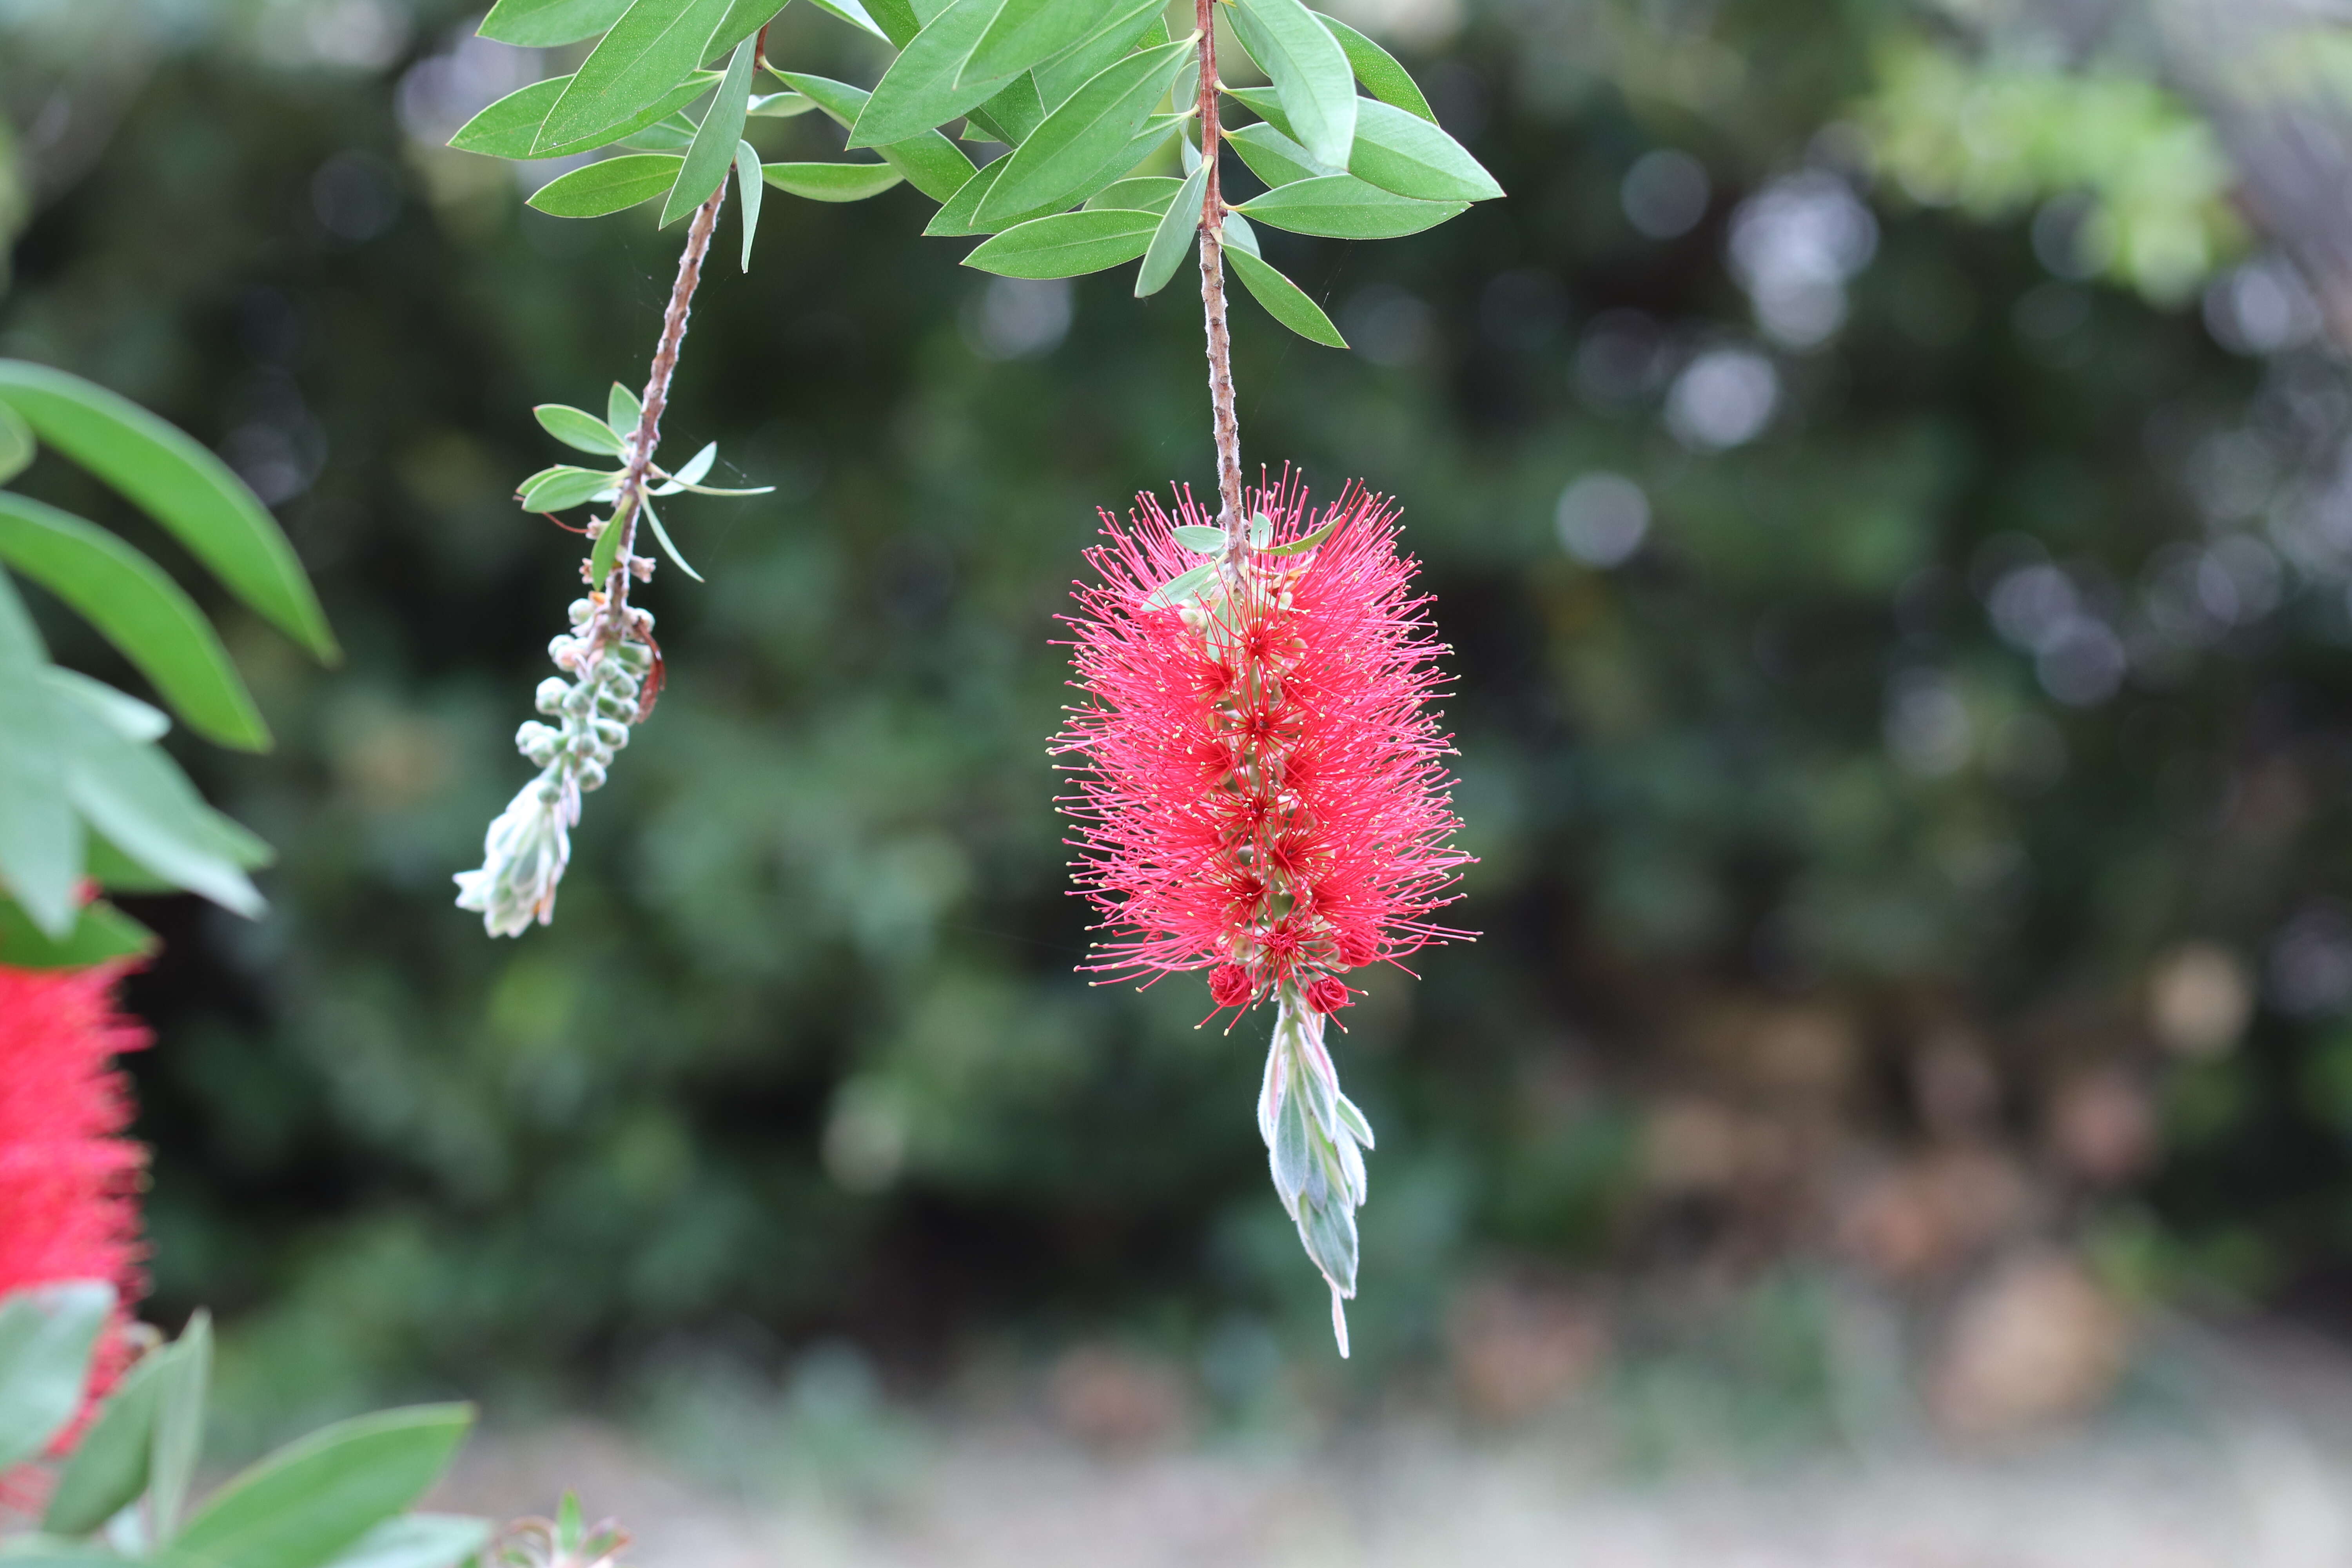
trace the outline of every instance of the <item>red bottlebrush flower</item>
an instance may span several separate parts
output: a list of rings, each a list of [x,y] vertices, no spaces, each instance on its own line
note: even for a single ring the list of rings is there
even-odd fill
[[[1078,681],[1091,700],[1076,708],[1055,750],[1078,757],[1079,879],[1111,930],[1092,967],[1111,973],[1146,973],[1234,964],[1248,972],[1255,995],[1407,953],[1430,942],[1464,934],[1428,923],[1468,858],[1446,845],[1456,826],[1441,759],[1450,749],[1425,704],[1439,688],[1438,643],[1411,582],[1414,563],[1396,551],[1395,510],[1385,499],[1351,485],[1330,508],[1314,514],[1297,483],[1251,491],[1244,503],[1274,524],[1230,598],[1213,578],[1190,604],[1171,605],[1161,586],[1210,561],[1177,542],[1176,527],[1212,528],[1214,521],[1186,495],[1173,520],[1148,495],[1124,526],[1104,513],[1108,541],[1087,553],[1100,581],[1079,589],[1073,626]]]
[[[1468,859],[1446,842],[1456,826],[1441,758],[1451,750],[1426,705],[1440,685],[1436,642],[1386,500],[1351,485],[1328,510],[1310,514],[1302,488],[1287,482],[1244,495],[1257,534],[1237,561],[1187,548],[1219,539],[1209,517],[1186,494],[1172,520],[1147,495],[1124,527],[1105,513],[1106,542],[1087,552],[1099,581],[1079,588],[1073,626],[1078,683],[1087,694],[1055,748],[1076,761],[1077,879],[1107,918],[1093,969],[1129,976],[1211,967],[1211,1000],[1222,1009],[1272,995],[1278,1010],[1257,1112],[1276,1190],[1332,1292],[1335,1337],[1347,1354],[1344,1300],[1353,1296],[1370,1125],[1341,1091],[1323,1034],[1326,1016],[1352,999],[1340,973],[1462,933],[1430,923]]]
[[[126,1082],[111,1058],[148,1044],[146,1030],[117,1011],[112,999],[121,964],[80,970],[24,971],[0,964],[0,1296],[24,1288],[73,1279],[102,1279],[115,1284],[125,1308],[101,1341],[89,1393],[93,1401],[110,1387],[130,1354],[122,1325],[145,1286],[136,1198],[146,1160],[144,1148],[123,1136],[133,1114]]]

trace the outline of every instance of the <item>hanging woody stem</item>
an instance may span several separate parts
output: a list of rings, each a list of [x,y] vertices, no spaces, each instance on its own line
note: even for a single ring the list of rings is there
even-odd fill
[[[1201,227],[1200,259],[1220,498],[1219,523],[1226,534],[1225,560],[1237,566],[1247,542],[1247,523],[1242,510],[1242,475],[1223,276],[1222,235],[1223,212],[1219,169],[1221,144],[1213,13],[1214,0],[1196,0],[1199,60],[1198,107],[1206,174]]]

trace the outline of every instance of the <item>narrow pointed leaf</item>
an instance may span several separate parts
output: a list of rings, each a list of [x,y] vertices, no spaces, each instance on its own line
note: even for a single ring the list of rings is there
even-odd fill
[[[151,954],[160,943],[152,931],[103,900],[81,906],[64,935],[53,937],[40,930],[17,902],[0,895],[0,963],[20,970],[78,969],[119,959]]]
[[[919,16],[909,0],[859,0],[877,31],[895,47],[902,50],[918,36],[926,17]]]
[[[39,679],[48,666],[38,636],[5,572],[0,572],[0,733],[8,742],[0,746],[0,886],[12,893],[43,933],[61,940],[74,926],[77,888],[84,865],[83,830],[64,793],[63,740],[59,723]]]
[[[517,90],[483,110],[451,139],[450,145],[458,150],[518,161],[573,155],[616,142],[627,142],[653,130],[708,89],[711,79],[698,73],[675,86],[670,91],[619,124],[568,142],[542,149],[536,147],[539,132],[549,112],[572,80],[569,76],[546,79]]]
[[[965,68],[966,74],[982,79],[1016,76],[1071,47],[1110,19],[1127,4],[1127,0],[1008,0],[980,38]]]
[[[978,221],[984,223],[1043,205],[1077,199],[1094,180],[1114,176],[1130,164],[1113,165],[1145,122],[1181,62],[1188,46],[1171,44],[1155,51],[1129,56],[1100,72],[1052,113],[1006,161],[1008,166],[979,209]]]
[[[975,170],[971,161],[945,134],[934,129],[875,150],[889,163],[899,170],[913,185],[935,201],[946,202],[969,181]],[[799,73],[780,73],[781,77],[813,100],[832,119],[845,127],[855,124],[870,96],[863,89],[830,79]]]
[[[1234,147],[1248,168],[1270,187],[1346,172],[1318,163],[1298,143],[1268,123],[1259,122],[1225,133],[1225,140]]]
[[[621,533],[617,519],[607,521],[593,542],[589,562],[589,582],[592,586],[601,591],[608,582],[615,567]]]
[[[41,1530],[52,1535],[77,1536],[93,1533],[142,1492],[148,1483],[160,1379],[172,1352],[164,1348],[144,1357],[118,1383],[59,1474],[42,1517]]]
[[[528,512],[555,512],[585,504],[619,483],[620,474],[563,465],[541,471],[524,483],[518,494],[518,504]]]
[[[736,46],[727,70],[688,152],[657,225],[663,227],[694,211],[723,183],[740,141],[754,69],[755,39],[746,38]]]
[[[1188,601],[1213,579],[1216,570],[1215,563],[1208,563],[1190,569],[1163,584],[1145,599],[1141,607],[1147,609],[1173,608]]]
[[[547,433],[575,449],[603,455],[617,455],[624,449],[621,437],[606,422],[583,410],[565,405],[549,404],[534,406],[533,415]]]
[[[684,159],[666,153],[631,153],[597,162],[566,174],[542,186],[529,198],[528,205],[559,217],[580,218],[605,216],[658,197],[674,186]]]
[[[748,142],[739,141],[734,163],[739,196],[739,220],[741,229],[740,270],[748,274],[755,238],[764,183],[759,153]]]
[[[0,484],[12,479],[30,465],[37,454],[37,440],[29,425],[17,414],[5,404],[0,404]]]
[[[811,0],[821,9],[846,22],[877,37],[890,41],[889,37],[858,0]]]
[[[498,0],[477,29],[479,37],[527,47],[554,47],[598,36],[612,27],[628,8],[630,0]]]
[[[1229,88],[1225,94],[1251,110],[1264,122],[1272,126],[1286,137],[1297,142],[1297,132],[1277,92],[1271,87]]]
[[[1160,216],[1140,267],[1133,291],[1138,299],[1156,293],[1171,280],[1192,248],[1202,220],[1208,169],[1205,163],[1182,183]]]
[[[1436,118],[1426,99],[1405,68],[1382,47],[1349,25],[1323,13],[1315,14],[1341,47],[1358,80],[1380,101],[1436,124]]]
[[[773,163],[762,166],[762,176],[766,183],[788,193],[809,199],[837,203],[853,202],[872,197],[900,184],[905,176],[890,163]]]
[[[641,510],[644,521],[649,524],[663,552],[677,568],[697,582],[706,581],[684,558],[667,533],[654,510],[647,503],[641,503]]]
[[[1033,74],[1024,71],[970,113],[971,122],[987,131],[994,138],[1013,147],[1025,141],[1044,120],[1046,111]]]
[[[1347,166],[1357,122],[1358,104],[1353,70],[1339,42],[1299,0],[1236,0],[1233,12],[1236,34],[1252,58],[1265,69],[1290,121],[1293,135],[1315,160],[1337,168]]]
[[[642,418],[642,405],[636,394],[625,384],[615,381],[608,393],[607,424],[625,437],[634,433]]]
[[[117,1299],[111,1287],[100,1281],[73,1281],[31,1287],[0,1299],[0,1467],[10,1467],[40,1454],[55,1434],[73,1417],[81,1402],[93,1345]]]
[[[902,49],[884,75],[853,128],[846,144],[852,149],[904,141],[980,105],[1006,85],[1006,79],[966,79],[963,65],[1005,0],[953,0]]]
[[[789,90],[772,93],[752,95],[747,107],[747,116],[752,118],[793,118],[819,108],[814,100],[800,92]]]
[[[26,497],[0,491],[0,560],[58,595],[86,619],[136,667],[194,730],[220,743],[255,752],[270,744],[268,731],[212,626],[187,594],[147,557],[104,529]]]
[[[982,243],[965,258],[963,265],[1004,276],[1032,279],[1065,278],[1097,271],[1139,257],[1147,249],[1159,221],[1147,213],[1105,209],[1056,214],[1022,223]]]
[[[1197,525],[1179,525],[1172,531],[1179,544],[1193,553],[1213,556],[1222,553],[1224,544],[1224,534],[1221,529]]]
[[[706,47],[706,57],[754,38],[759,30],[782,9],[784,0],[732,0]]]
[[[363,1539],[378,1525],[410,1508],[441,1475],[472,1420],[470,1406],[442,1405],[383,1412],[336,1424],[286,1447],[229,1481],[193,1518],[158,1561],[173,1568],[320,1568]]]
[[[672,479],[683,486],[696,486],[709,474],[716,459],[716,441],[708,443],[682,466],[671,474]]]
[[[1280,272],[1251,252],[1236,248],[1227,252],[1227,259],[1250,295],[1281,323],[1310,341],[1335,348],[1347,349],[1348,343],[1318,304]]]
[[[1032,209],[1004,222],[981,226],[975,213],[1008,161],[1001,158],[976,172],[972,179],[945,202],[922,233],[929,237],[955,236],[1002,232],[1061,210],[1058,205]]]
[[[1069,49],[1034,68],[1032,72],[1042,104],[1048,111],[1060,106],[1086,82],[1129,52],[1152,27],[1160,12],[1160,0],[1127,0]]]
[[[633,151],[675,153],[682,155],[693,144],[698,130],[696,123],[681,111],[670,115],[634,133],[619,138],[612,144]]]
[[[1385,103],[1367,102],[1360,109],[1355,142],[1348,171],[1371,184],[1399,195],[1428,200],[1473,202],[1500,197],[1504,192],[1489,173],[1454,138],[1433,123]]]
[[[557,146],[609,132],[662,100],[703,62],[718,25],[730,9],[729,0],[636,0],[607,33],[575,74],[541,124],[534,146],[534,156],[549,156]]]
[[[177,1532],[201,1448],[212,1370],[212,1336],[210,1313],[199,1307],[171,1348],[171,1359],[163,1374],[154,1425],[148,1496],[155,1541],[168,1544]]]
[[[1227,212],[1221,226],[1227,251],[1238,249],[1254,256],[1263,255],[1255,229],[1236,212]]]
[[[1084,205],[1088,210],[1109,207],[1150,212],[1158,215],[1166,212],[1185,182],[1176,176],[1134,176],[1115,182],[1088,198]]]
[[[1468,204],[1423,201],[1397,195],[1348,174],[1303,180],[1276,187],[1237,209],[1250,217],[1292,232],[1339,238],[1391,238],[1420,232],[1459,214]]]
[[[341,657],[314,593],[281,529],[247,487],[217,458],[169,424],[102,387],[62,372],[17,361],[0,360],[0,400],[13,406],[47,444],[125,494],[187,546],[239,599],[328,663]]]

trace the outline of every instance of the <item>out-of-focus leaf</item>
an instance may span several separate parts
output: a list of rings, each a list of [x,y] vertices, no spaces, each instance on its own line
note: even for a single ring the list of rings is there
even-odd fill
[[[1341,47],[1358,80],[1377,100],[1409,112],[1433,124],[1437,120],[1426,99],[1405,68],[1381,47],[1345,23],[1320,12],[1315,14]]]
[[[546,432],[574,449],[603,455],[618,455],[623,449],[623,439],[606,422],[582,409],[564,405],[550,404],[535,405],[532,413]]]
[[[64,1537],[88,1534],[98,1530],[144,1490],[149,1478],[161,1372],[170,1351],[159,1350],[143,1358],[120,1382],[59,1473],[43,1515],[42,1530]]]
[[[528,47],[554,47],[595,37],[611,28],[627,9],[631,0],[497,0],[478,28],[479,36],[498,41]]]
[[[694,211],[723,183],[740,141],[754,69],[755,39],[746,38],[737,45],[725,75],[697,132],[664,207],[658,225],[663,227]]]
[[[30,1287],[0,1298],[0,1467],[11,1467],[38,1455],[80,1408],[89,1361],[99,1333],[117,1303],[114,1289],[102,1281],[79,1280]]]
[[[698,72],[646,109],[618,125],[564,144],[542,150],[535,148],[540,128],[572,78],[552,78],[517,90],[483,110],[451,139],[450,145],[458,150],[518,161],[573,155],[614,143],[628,145],[654,133],[709,87],[711,79]]]
[[[1233,12],[1236,34],[1252,58],[1266,72],[1290,121],[1291,133],[1315,160],[1339,169],[1347,165],[1356,129],[1359,103],[1352,68],[1339,41],[1299,0],[1236,0]]]
[[[29,466],[37,453],[37,440],[29,425],[12,408],[0,403],[0,483],[6,483]]]
[[[667,533],[649,500],[640,500],[641,519],[651,527],[657,542],[664,552],[679,570],[697,582],[706,581],[685,559]]]
[[[74,924],[77,885],[83,868],[83,828],[64,795],[63,744],[57,718],[40,679],[49,668],[39,636],[5,572],[0,570],[0,733],[8,742],[0,746],[0,882],[22,904],[37,927],[51,939],[63,939]]]
[[[0,894],[0,963],[20,970],[82,968],[120,958],[146,955],[155,950],[158,941],[147,928],[105,900],[94,900],[77,910],[72,924],[62,936],[53,937],[40,929],[18,903]]]
[[[0,402],[9,403],[47,443],[125,494],[187,546],[239,599],[328,663],[341,657],[312,589],[282,531],[251,491],[222,461],[175,427],[110,391],[66,373],[18,361],[0,360]]]
[[[606,584],[615,566],[622,531],[617,515],[607,521],[593,543],[589,563],[589,580],[592,585],[600,590]]]
[[[1292,232],[1332,237],[1364,239],[1396,237],[1423,231],[1465,210],[1467,204],[1423,201],[1394,195],[1349,174],[1303,180],[1277,186],[1238,208],[1250,217]]]
[[[1346,172],[1317,163],[1301,145],[1268,123],[1259,122],[1225,133],[1225,140],[1235,149],[1250,170],[1270,187]]]
[[[729,0],[636,0],[604,36],[551,107],[534,143],[533,156],[550,156],[559,146],[614,131],[646,110],[663,101],[704,59],[718,25],[730,9]]]
[[[981,104],[1003,88],[1008,79],[964,78],[963,68],[977,42],[1005,0],[952,0],[900,53],[877,83],[847,138],[848,148],[877,146],[909,139]]]
[[[1307,339],[1334,348],[1347,349],[1348,343],[1318,305],[1280,272],[1251,252],[1236,247],[1226,252],[1226,257],[1247,290],[1275,319]]]
[[[190,596],[148,558],[104,529],[29,498],[0,491],[0,560],[46,587],[86,618],[151,681],[192,729],[222,744],[257,752],[269,747],[269,732],[216,634]]]
[[[1206,187],[1208,167],[1205,163],[1183,181],[1159,219],[1139,268],[1134,290],[1137,299],[1156,293],[1171,280],[1191,249],[1201,223]]]
[[[1499,197],[1505,193],[1489,173],[1454,139],[1433,123],[1385,103],[1371,102],[1361,105],[1349,172],[1391,193],[1428,200],[1474,202]]]
[[[1032,279],[1065,278],[1097,271],[1139,257],[1149,246],[1159,221],[1148,213],[1111,209],[1055,214],[1017,225],[984,242],[965,258],[963,265],[1005,276]]]
[[[473,1419],[469,1405],[443,1405],[389,1411],[336,1424],[287,1446],[230,1480],[198,1510],[157,1561],[173,1568],[320,1568],[354,1546],[383,1521],[409,1509],[439,1477]]]
[[[878,38],[893,41],[858,0],[810,0],[820,8]]]
[[[462,1516],[416,1513],[388,1519],[331,1561],[328,1568],[451,1568],[473,1557],[488,1541],[491,1531],[488,1521]]]
[[[525,481],[519,492],[517,500],[523,510],[537,512],[554,512],[584,504],[619,485],[621,475],[615,471],[599,471],[563,464],[540,472]]]
[[[1049,115],[1030,138],[1005,161],[1008,165],[976,214],[982,225],[1041,205],[1076,200],[1095,183],[1108,181],[1131,164],[1116,162],[1148,118],[1181,64],[1188,46],[1171,44],[1159,50],[1129,56],[1102,71]]]
[[[740,271],[748,273],[757,230],[764,184],[759,153],[746,141],[738,141],[734,167],[739,195],[740,221],[741,231],[740,254]]]
[[[155,1541],[167,1544],[177,1532],[201,1447],[211,1373],[213,1342],[209,1312],[200,1308],[194,1312],[160,1372],[148,1497]]]
[[[902,142],[877,148],[877,152],[928,197],[943,203],[963,186],[974,172],[971,162],[944,133],[933,129]],[[822,77],[788,73],[785,78],[845,128],[856,121],[869,96],[862,89]]]
[[[761,165],[764,182],[788,193],[809,199],[837,203],[853,202],[875,196],[900,184],[904,177],[899,169],[887,163],[772,163]]]
[[[635,432],[642,418],[642,404],[637,395],[623,384],[614,382],[609,391],[606,421],[614,429],[626,437]]]
[[[1222,530],[1213,527],[1195,525],[1178,525],[1173,531],[1178,543],[1193,553],[1214,556],[1222,552],[1224,546],[1224,535]]]
[[[529,198],[528,205],[559,217],[582,218],[609,215],[658,197],[674,186],[684,159],[663,153],[632,153],[599,161],[562,175],[542,186]]]

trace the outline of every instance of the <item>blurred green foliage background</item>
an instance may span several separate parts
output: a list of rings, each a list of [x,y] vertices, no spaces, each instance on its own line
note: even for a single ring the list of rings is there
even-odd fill
[[[1734,1293],[1796,1258],[1916,1304],[1948,1298],[2020,1247],[2058,1247],[2111,1297],[2336,1304],[2352,1247],[2352,912],[2347,912],[2352,405],[2328,327],[2328,237],[2266,157],[2265,115],[2333,113],[2332,41],[2258,37],[2229,58],[2124,6],[2094,26],[2068,7],[1367,0],[1344,13],[1391,41],[1511,198],[1377,251],[1268,233],[1269,257],[1326,300],[1357,352],[1318,350],[1240,306],[1236,364],[1248,460],[1395,492],[1451,645],[1471,944],[1370,981],[1341,1068],[1379,1129],[1352,1378],[1447,1360],[1475,1383],[1480,1327],[1665,1281]],[[0,223],[18,223],[0,349],[100,379],[215,444],[286,520],[352,658],[321,674],[252,626],[236,647],[283,743],[265,759],[181,752],[218,801],[279,847],[269,919],[249,925],[179,900],[141,908],[171,946],[131,992],[163,1047],[133,1063],[158,1157],[150,1211],[159,1313],[211,1301],[244,1343],[249,1401],[332,1405],[412,1383],[575,1395],[712,1339],[756,1358],[837,1335],[920,1377],[975,1352],[1114,1328],[1234,1383],[1322,1333],[1323,1295],[1269,1195],[1251,1110],[1264,1040],[1198,1030],[1200,987],[1090,988],[1044,745],[1066,696],[1055,622],[1099,505],[1210,473],[1197,309],[1181,287],[1139,305],[1124,273],[1033,286],[964,271],[908,189],[846,208],[771,198],[751,276],[718,268],[699,296],[666,434],[775,495],[672,508],[707,588],[666,570],[653,589],[670,686],[586,816],[554,928],[493,943],[450,891],[524,767],[509,747],[571,597],[577,545],[508,498],[553,452],[528,409],[642,381],[678,242],[641,213],[581,225],[529,213],[507,167],[438,145],[479,105],[542,72],[439,0],[22,0],[0,13]],[[812,6],[785,10],[770,53],[864,82],[880,58]],[[28,480],[171,555],[53,457]],[[1944,1201],[1934,1181],[1963,1154],[2024,1194]],[[770,157],[836,152],[816,116],[755,130]],[[47,622],[60,653],[111,675],[108,654],[61,614]]]

